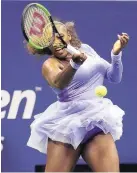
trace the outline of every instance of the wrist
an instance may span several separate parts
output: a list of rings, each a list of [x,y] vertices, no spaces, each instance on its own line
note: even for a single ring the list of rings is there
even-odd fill
[[[118,55],[121,51],[123,49],[116,50],[112,49],[113,56],[114,55]]]
[[[114,61],[114,58],[116,60],[120,60],[122,56],[122,51],[118,52],[118,54],[115,54],[112,49],[111,53],[111,57]]]
[[[82,64],[78,64],[73,61],[73,59],[70,59],[70,64],[73,69],[77,70],[81,65]]]

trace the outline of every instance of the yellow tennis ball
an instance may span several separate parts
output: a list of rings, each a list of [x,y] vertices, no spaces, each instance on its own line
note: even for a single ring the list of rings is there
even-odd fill
[[[98,86],[95,88],[95,92],[96,96],[102,97],[106,96],[107,92],[107,88],[105,86],[101,85],[102,86]]]

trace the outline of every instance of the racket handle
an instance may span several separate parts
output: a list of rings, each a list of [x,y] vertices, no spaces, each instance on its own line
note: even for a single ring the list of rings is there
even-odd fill
[[[70,54],[74,55],[72,54],[80,54],[80,51],[75,49],[74,47],[69,44],[69,46],[68,44],[66,49]]]

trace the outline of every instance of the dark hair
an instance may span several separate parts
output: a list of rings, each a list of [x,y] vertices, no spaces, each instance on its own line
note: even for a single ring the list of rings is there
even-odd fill
[[[71,39],[70,43],[73,47],[78,48],[82,47],[81,46],[81,42],[80,39],[79,39],[75,29],[75,25],[74,22],[60,22],[63,23],[66,27],[67,31],[70,33],[71,37]],[[30,54],[35,55],[47,55],[45,54],[49,55],[53,55],[52,54],[49,48],[44,49],[42,50],[38,50],[36,49],[27,42],[25,40],[25,44],[27,49]]]

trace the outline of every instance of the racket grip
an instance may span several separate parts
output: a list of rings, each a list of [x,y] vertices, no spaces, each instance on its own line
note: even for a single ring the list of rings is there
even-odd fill
[[[66,49],[70,54],[74,55],[72,54],[80,54],[80,51],[75,49],[74,47],[69,44],[69,46],[68,44]]]

